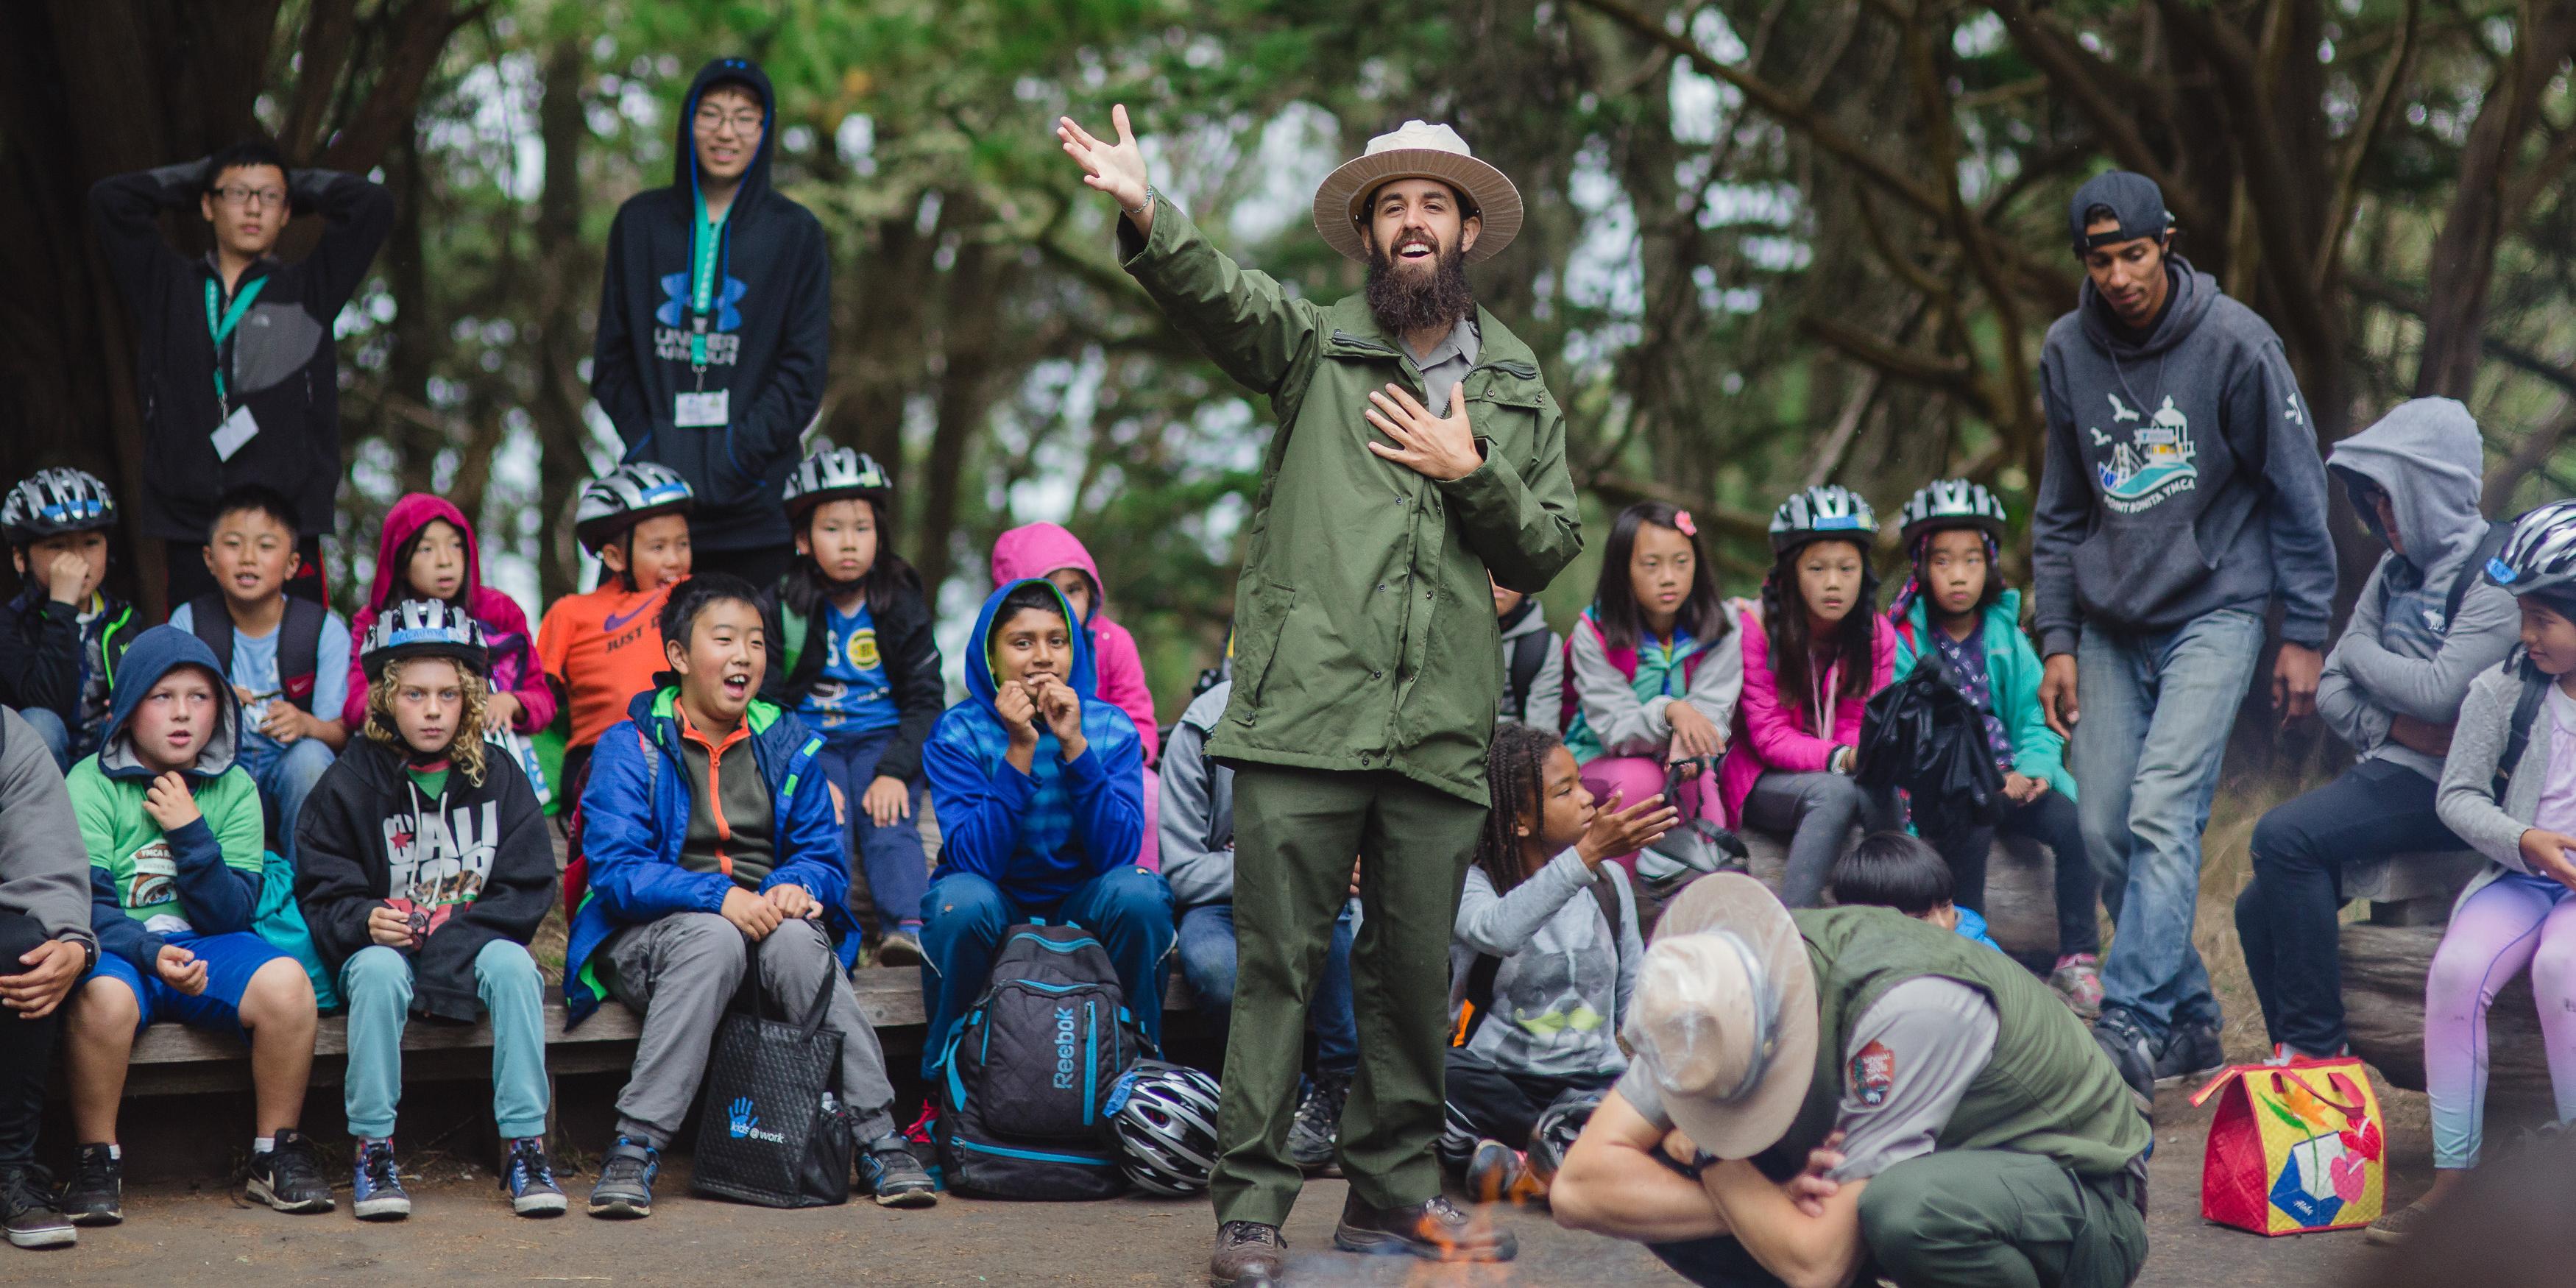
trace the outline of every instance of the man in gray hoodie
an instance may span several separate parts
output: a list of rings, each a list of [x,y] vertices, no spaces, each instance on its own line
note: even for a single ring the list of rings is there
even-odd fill
[[[2070,239],[2087,272],[2077,307],[2050,327],[2041,362],[2046,458],[2032,525],[2037,632],[2046,664],[2039,698],[2052,726],[2067,736],[2083,821],[2118,927],[2103,973],[2105,1004],[2094,1035],[2136,1093],[2220,1067],[2217,1005],[2192,939],[2204,830],[2226,739],[2264,643],[2268,603],[2281,599],[2285,621],[2271,689],[2285,719],[2312,711],[2335,585],[2324,476],[2307,407],[2272,328],[2171,250],[2171,219],[2152,180],[2116,170],[2087,181],[2069,202]]]
[[[2474,676],[2501,663],[2518,640],[2520,617],[2514,596],[2477,574],[2508,529],[2489,526],[2479,512],[2483,459],[2479,428],[2462,403],[2426,397],[2401,404],[2376,424],[2338,444],[2327,459],[2328,470],[2349,490],[2356,511],[2386,546],[2322,672],[2316,705],[2328,725],[2360,754],[2360,761],[2332,782],[2266,813],[2252,837],[2254,876],[2236,903],[2237,926],[2277,1062],[2346,1052],[2336,933],[2341,869],[2353,861],[2463,845],[2436,815],[2435,794],[2455,723]]]
[[[64,998],[97,957],[91,922],[89,866],[62,774],[40,737],[14,711],[0,710],[0,1223],[10,1244],[27,1248],[74,1243],[77,1234],[60,1210],[49,1178],[33,1161]]]

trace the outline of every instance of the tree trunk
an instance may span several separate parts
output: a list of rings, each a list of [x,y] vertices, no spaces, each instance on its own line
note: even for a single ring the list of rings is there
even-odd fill
[[[596,288],[596,269],[581,236],[580,151],[588,135],[583,98],[590,67],[583,39],[567,33],[548,48],[543,68],[544,88],[538,118],[546,162],[534,233],[542,284],[537,341],[540,355],[531,415],[540,450],[539,497],[541,544],[537,559],[541,600],[547,604],[575,590],[579,561],[571,519],[574,496],[588,472],[586,409],[590,400],[580,365],[589,352],[582,308]]]

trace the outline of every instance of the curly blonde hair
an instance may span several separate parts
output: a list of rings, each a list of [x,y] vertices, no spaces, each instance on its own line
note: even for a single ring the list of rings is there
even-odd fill
[[[484,678],[460,663],[456,667],[463,699],[463,711],[446,754],[453,768],[463,773],[469,782],[479,786],[485,781],[485,737],[488,688]],[[392,701],[404,669],[414,658],[404,658],[389,663],[369,688],[368,715],[363,731],[369,739],[399,750],[409,750],[392,715]]]

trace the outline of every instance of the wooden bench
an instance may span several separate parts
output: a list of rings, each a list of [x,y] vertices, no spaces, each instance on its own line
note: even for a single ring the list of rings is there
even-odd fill
[[[2370,901],[2368,921],[2342,926],[2338,946],[2348,1037],[2353,1050],[2396,1086],[2416,1091],[2424,1088],[2425,988],[2432,958],[2457,895],[2485,864],[2483,856],[2465,850],[2406,854],[2347,870],[2343,889],[2348,898]],[[2506,1112],[2551,1105],[2553,1099],[2528,972],[2521,972],[2503,986],[2488,1012],[2489,1099]]]
[[[232,1037],[165,1023],[152,1025],[137,1038],[131,1059],[127,1096],[132,1097],[242,1090],[250,1087],[248,1048]],[[548,1001],[545,1016],[548,1071],[553,1074],[617,1071],[630,1066],[641,1025],[640,1016],[611,1000],[580,1026],[566,1029],[566,1009],[560,1001]],[[404,1029],[404,1081],[473,1080],[489,1076],[492,1036],[488,1019],[467,1025],[414,1021]],[[853,973],[853,989],[872,1027],[909,1039],[897,1045],[917,1051],[920,1030],[926,1023],[919,970],[907,968],[863,968]],[[338,1085],[347,1052],[345,1017],[324,1016],[316,1036],[313,1086]],[[1166,1011],[1188,1011],[1194,1002],[1176,971],[1165,996]]]

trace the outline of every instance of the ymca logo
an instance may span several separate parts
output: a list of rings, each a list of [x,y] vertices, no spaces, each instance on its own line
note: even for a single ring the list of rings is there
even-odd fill
[[[2196,449],[2186,417],[2168,395],[2153,414],[2143,417],[2114,394],[2107,394],[2114,426],[2126,421],[2134,425],[2127,442],[2118,441],[2098,427],[2089,429],[2095,447],[2111,449],[2107,459],[2097,458],[2095,467],[2106,505],[2118,512],[2132,514],[2141,512],[2180,492],[2193,490],[2197,485]]]
[[[728,1105],[728,1135],[734,1139],[749,1139],[774,1144],[782,1144],[786,1141],[783,1133],[761,1130],[755,1112],[755,1102],[749,1097],[739,1097]]]
[[[1059,1006],[1056,1010],[1056,1031],[1057,1065],[1052,1084],[1054,1088],[1068,1090],[1073,1088],[1076,1069],[1075,1054],[1075,1034],[1076,1026],[1073,1009]]]

